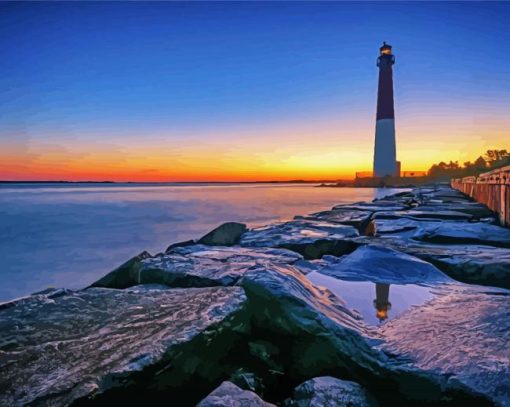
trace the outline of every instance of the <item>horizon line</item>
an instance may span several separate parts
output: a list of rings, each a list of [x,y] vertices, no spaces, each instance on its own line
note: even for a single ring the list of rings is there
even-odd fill
[[[236,183],[237,184],[264,183],[309,183],[332,182],[351,182],[355,179],[322,179],[314,180],[292,179],[290,180],[273,180],[265,181],[261,180],[249,181],[227,181],[229,180],[221,181],[132,181],[92,180],[82,181],[70,180],[0,180],[0,184],[27,183],[91,183],[114,184],[127,184],[131,183],[142,184],[166,184],[170,183],[179,184],[190,184],[194,183],[201,184],[205,183],[212,184]]]

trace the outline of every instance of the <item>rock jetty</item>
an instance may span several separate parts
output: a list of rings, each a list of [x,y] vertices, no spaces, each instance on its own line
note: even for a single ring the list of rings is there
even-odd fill
[[[222,225],[200,239],[171,244],[165,252],[154,256],[144,251],[83,290],[51,289],[0,305],[0,406],[111,405],[118,403],[183,406],[390,406],[410,405],[461,406],[510,405],[510,230],[499,226],[496,218],[486,207],[447,187],[413,189],[370,202],[359,202],[253,229],[234,222]],[[381,323],[374,323],[344,298],[368,286],[374,286],[373,310]],[[392,309],[390,286],[398,292],[426,292],[426,298],[403,309]]]

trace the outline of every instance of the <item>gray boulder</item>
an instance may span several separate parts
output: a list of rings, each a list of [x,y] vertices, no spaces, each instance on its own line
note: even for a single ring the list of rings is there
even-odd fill
[[[197,407],[272,407],[276,406],[273,404],[267,403],[260,398],[256,393],[244,390],[229,381],[225,381],[197,405]]]
[[[433,225],[428,225],[418,228],[416,232],[412,235],[412,239],[436,243],[459,244],[478,244],[510,248],[510,229],[494,225],[482,223],[454,223],[445,222]]]
[[[401,211],[409,208],[409,206],[394,201],[390,201],[380,200],[381,201],[367,202],[360,202],[353,204],[343,204],[333,207],[333,210],[350,210],[369,211],[373,213],[383,211]]]
[[[494,218],[494,213],[491,211],[484,205],[474,202],[465,202],[449,203],[445,204],[441,203],[428,202],[420,206],[419,209],[423,211],[452,211],[464,213],[472,216],[475,218]]]
[[[120,267],[91,285],[98,287],[123,288],[139,284],[161,284],[173,287],[192,287],[225,286],[234,285],[251,267],[261,264],[291,264],[301,259],[302,256],[294,252],[282,249],[267,248],[213,247],[202,245],[190,245],[181,247],[175,247],[165,254],[144,259],[135,263],[136,267]]]
[[[245,224],[234,222],[228,222],[219,226],[198,240],[197,244],[202,244],[212,246],[232,246],[238,243],[240,239],[242,234],[248,230]]]
[[[288,222],[275,224],[254,229],[247,232],[241,238],[240,245],[246,247],[271,247],[284,248],[295,251],[303,255],[307,259],[313,259],[320,258],[323,254],[339,255],[348,253],[355,249],[357,245],[345,239],[359,236],[357,229],[351,226],[323,221],[301,220],[295,220]]]
[[[374,215],[374,219],[392,219],[407,218],[415,220],[439,220],[462,221],[469,221],[475,218],[471,215],[463,212],[448,210],[424,210],[421,206],[416,209],[404,211],[385,211],[379,212]]]
[[[314,378],[307,381],[296,387],[293,392],[293,398],[285,403],[285,407],[363,407],[376,406],[377,402],[368,393],[364,388],[355,382],[343,380],[328,376]]]
[[[376,235],[383,236],[394,236],[402,238],[409,238],[420,241],[442,244],[471,244],[486,245],[498,247],[506,247],[510,248],[510,229],[495,225],[482,222],[468,222],[432,220],[419,220],[405,217],[401,217],[396,219],[382,219],[377,217],[372,221],[375,226]]]
[[[422,196],[425,201],[439,201],[445,203],[466,202],[470,202],[471,200],[469,197],[460,192],[449,187],[440,188],[430,192],[423,193]]]
[[[353,226],[359,230],[361,230],[365,227],[369,220],[373,212],[369,211],[359,210],[355,210],[339,208],[340,209],[335,209],[311,214],[305,217],[297,217],[294,219],[303,219],[325,221],[333,223],[338,223]]]
[[[371,245],[360,247],[350,254],[340,258],[336,258],[329,256],[321,262],[321,266],[316,270],[320,273],[345,280],[358,281],[370,281],[376,283],[413,284],[427,284],[441,282],[447,282],[451,280],[433,265],[420,259],[401,252],[380,246]]]
[[[164,400],[178,402],[183,394],[192,399],[197,393],[186,394],[192,386],[198,390],[211,385],[226,373],[218,361],[229,353],[232,345],[224,334],[240,315],[246,301],[243,289],[238,287],[217,287],[219,288],[118,290],[94,288],[52,297],[51,293],[34,295],[15,302],[0,310],[0,405],[67,405],[82,399],[107,400],[112,394],[121,399],[156,401],[164,390]],[[215,340],[222,343],[211,353],[210,348]]]
[[[152,257],[146,250],[121,265],[103,277],[99,280],[92,284],[92,286],[103,287],[126,288],[134,285],[130,276],[136,274],[141,266],[142,260]]]
[[[469,283],[495,286],[499,287],[510,288],[510,249],[471,244],[467,245],[449,244],[434,244],[402,238],[389,238],[384,236],[379,238],[369,238],[363,237],[355,239],[359,244],[364,243],[370,245],[382,246],[414,256],[432,264],[448,276],[458,281]]]

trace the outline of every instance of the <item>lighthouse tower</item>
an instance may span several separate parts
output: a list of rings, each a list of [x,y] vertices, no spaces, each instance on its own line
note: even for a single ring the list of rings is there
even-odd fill
[[[373,173],[373,177],[398,176],[397,171],[395,132],[394,115],[393,86],[393,76],[392,67],[395,62],[395,58],[392,52],[392,47],[384,42],[382,47],[380,47],[380,54],[377,60],[377,65],[379,69],[377,108]]]

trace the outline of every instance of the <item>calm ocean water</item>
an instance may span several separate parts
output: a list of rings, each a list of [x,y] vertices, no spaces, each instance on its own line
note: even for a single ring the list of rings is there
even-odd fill
[[[0,186],[0,302],[50,287],[80,288],[89,284],[129,258],[144,250],[154,254],[162,251],[171,243],[199,237],[223,222],[230,221],[244,222],[251,226],[259,226],[275,221],[292,219],[296,215],[301,215],[330,208],[336,204],[367,200],[393,193],[398,190],[387,189],[317,188],[309,184],[176,184],[154,185],[124,184],[42,184],[5,184]]]

